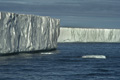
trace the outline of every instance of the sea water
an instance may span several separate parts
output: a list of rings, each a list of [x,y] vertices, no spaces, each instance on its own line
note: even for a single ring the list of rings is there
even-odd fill
[[[118,43],[59,43],[56,51],[43,53],[43,52],[31,54],[27,53],[22,53],[18,55],[4,56],[0,56],[0,80],[119,80],[120,78],[120,48],[120,44]],[[52,17],[61,19],[61,26],[74,27],[78,27],[99,28],[120,28],[120,1],[118,0],[65,0],[20,0],[22,1],[14,0],[0,0],[0,11],[11,12],[26,14],[31,14],[43,16],[50,16]],[[103,55],[107,58],[106,59],[84,58],[81,57],[85,55]]]
[[[0,56],[0,80],[119,80],[120,78],[120,44],[118,43],[59,43],[56,51],[48,52],[29,53],[22,53],[17,55],[5,56]],[[94,58],[82,58],[83,55],[102,55],[106,56],[106,59]]]

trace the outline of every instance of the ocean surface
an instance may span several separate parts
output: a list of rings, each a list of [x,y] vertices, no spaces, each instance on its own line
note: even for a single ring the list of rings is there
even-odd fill
[[[97,28],[120,28],[120,0],[0,0],[0,11],[11,12],[19,13],[24,14],[31,14],[43,16],[50,16],[54,18],[57,18],[61,20],[61,24],[60,25],[64,27],[74,27]]]
[[[22,53],[18,55],[4,56],[0,56],[0,80],[120,80],[120,43],[59,43],[56,51],[40,53],[36,53],[32,54],[28,53]],[[96,28],[119,28],[120,30],[120,0],[0,0],[0,11],[9,12],[11,12],[23,14],[30,14],[44,16],[49,16],[55,18],[57,18],[61,20],[60,26],[65,27]],[[80,58],[85,55],[102,55],[106,56],[106,59],[88,59]]]
[[[18,55],[4,56],[0,56],[0,80],[120,80],[120,44],[118,43],[59,43],[56,51],[40,53],[29,54],[27,53],[22,53]],[[106,56],[106,59],[90,59],[80,58],[84,55],[102,55]]]

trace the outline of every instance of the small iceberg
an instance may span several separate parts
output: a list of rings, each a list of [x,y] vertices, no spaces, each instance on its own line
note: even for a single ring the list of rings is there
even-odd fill
[[[91,58],[102,59],[106,59],[106,56],[102,55],[85,55],[81,57],[84,58]]]
[[[55,54],[51,52],[43,52],[45,53],[40,53],[43,54]]]

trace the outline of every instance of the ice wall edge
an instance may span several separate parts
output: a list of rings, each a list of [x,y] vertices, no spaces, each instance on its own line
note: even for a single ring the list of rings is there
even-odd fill
[[[68,27],[64,28],[66,27],[61,27],[60,30],[60,37],[59,35],[58,41],[59,43],[70,42],[95,42],[110,43],[120,43],[120,29],[104,29],[90,28],[66,28]]]
[[[60,21],[59,19],[55,19],[47,16],[40,16],[32,15],[20,14],[5,12],[0,12],[0,54],[10,53],[19,52],[29,51],[44,50],[51,50],[57,48],[57,40],[59,35],[60,29]]]

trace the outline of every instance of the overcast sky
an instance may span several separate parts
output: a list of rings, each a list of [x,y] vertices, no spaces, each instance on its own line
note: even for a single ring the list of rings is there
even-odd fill
[[[79,27],[87,27],[110,28],[120,28],[120,0],[0,0],[0,11],[6,11],[19,13],[28,14],[32,14],[44,16],[50,16],[56,18],[60,18],[61,20],[61,26]]]

